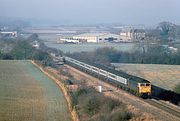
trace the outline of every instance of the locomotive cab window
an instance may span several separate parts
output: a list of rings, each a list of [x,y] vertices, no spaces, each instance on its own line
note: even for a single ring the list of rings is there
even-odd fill
[[[149,82],[148,84],[147,82],[146,86],[150,86]]]
[[[142,83],[141,82],[140,86],[146,86],[146,84]]]

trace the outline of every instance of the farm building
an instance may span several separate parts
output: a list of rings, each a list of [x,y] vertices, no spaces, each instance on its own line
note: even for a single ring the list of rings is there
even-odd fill
[[[83,40],[87,42],[93,43],[108,42],[115,41],[119,41],[120,40],[120,36],[115,34],[107,33],[84,33],[86,34],[82,34],[74,36],[73,35],[73,39],[79,40]]]
[[[143,40],[145,37],[145,31],[143,29],[139,29],[125,28],[127,29],[123,29],[120,33],[120,37],[122,40],[131,41]]]

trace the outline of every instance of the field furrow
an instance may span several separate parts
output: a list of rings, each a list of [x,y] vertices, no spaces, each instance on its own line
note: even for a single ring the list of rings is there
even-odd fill
[[[37,68],[28,61],[0,61],[0,121],[69,121],[71,120],[70,115],[68,111],[67,105],[63,95],[58,86],[51,80],[46,76]]]

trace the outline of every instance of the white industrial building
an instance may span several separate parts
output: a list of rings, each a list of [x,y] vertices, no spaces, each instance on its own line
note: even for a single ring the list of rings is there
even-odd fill
[[[82,34],[74,36],[73,35],[73,39],[82,41],[91,43],[95,43],[108,42],[116,41],[120,41],[120,36],[115,34],[107,33],[84,33],[86,34]]]
[[[145,33],[143,31],[130,29],[129,30],[125,30],[121,31],[122,32],[118,35],[119,34],[105,33],[87,33],[71,36],[73,37],[65,38],[60,38],[60,42],[65,43],[87,43],[85,42],[90,43],[96,43],[113,42],[132,42],[140,39],[145,38]]]
[[[80,41],[76,39],[68,38],[60,38],[60,41],[63,43],[79,43]]]
[[[12,31],[7,32],[9,31],[0,31],[0,35],[7,35],[11,37],[12,36],[13,37],[17,37],[17,32],[15,31],[10,32]]]

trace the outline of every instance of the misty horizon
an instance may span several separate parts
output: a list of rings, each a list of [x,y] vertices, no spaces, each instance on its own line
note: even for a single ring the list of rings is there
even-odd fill
[[[17,0],[0,0],[1,4],[0,3],[1,11],[0,17],[7,17],[17,19],[24,19],[29,21],[34,24],[64,25],[82,25],[105,24],[112,24],[117,23],[115,24],[130,25],[156,25],[160,22],[165,21],[169,21],[173,23],[180,24],[180,14],[179,16],[180,9],[178,6],[180,3],[180,1],[176,0],[150,0],[152,1],[136,0],[132,1],[128,0],[113,0],[109,1],[105,0],[93,0],[89,1],[79,0],[73,1],[75,0],[60,0],[62,1],[56,0],[51,1],[49,0],[39,0],[37,1],[33,0],[29,1]]]

